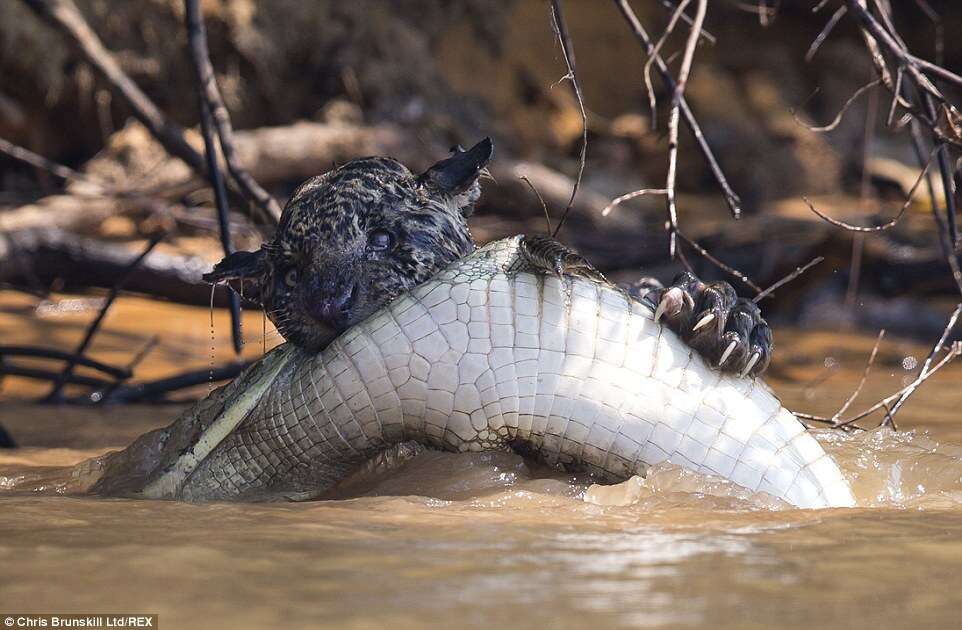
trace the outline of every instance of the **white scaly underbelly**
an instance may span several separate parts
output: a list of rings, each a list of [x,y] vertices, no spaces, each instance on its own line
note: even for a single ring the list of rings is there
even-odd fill
[[[423,436],[438,445],[459,450],[482,450],[519,438],[531,443],[547,462],[580,464],[609,476],[627,476],[648,465],[669,461],[694,471],[723,477],[754,491],[764,491],[800,507],[851,506],[855,501],[835,462],[760,380],[742,379],[710,369],[702,359],[672,333],[653,321],[652,311],[613,288],[582,279],[559,279],[530,273],[489,275],[466,282],[463,272],[457,282],[431,282],[399,300],[342,342],[370,394],[373,419],[383,428],[399,422],[405,436]],[[363,426],[363,412],[353,418]]]

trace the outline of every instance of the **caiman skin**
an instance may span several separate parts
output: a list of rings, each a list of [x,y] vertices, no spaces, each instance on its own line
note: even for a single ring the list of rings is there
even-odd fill
[[[319,353],[283,345],[170,427],[142,437],[129,448],[93,466],[94,492],[198,501],[303,499],[320,496],[379,452],[406,440],[449,451],[517,449],[555,466],[587,470],[603,481],[621,480],[667,460],[691,470],[725,478],[753,491],[763,491],[801,508],[852,506],[854,496],[836,464],[759,379],[720,372],[655,317],[655,305],[634,299],[596,274],[547,263],[532,252],[534,241],[515,236],[475,251],[343,333]]]

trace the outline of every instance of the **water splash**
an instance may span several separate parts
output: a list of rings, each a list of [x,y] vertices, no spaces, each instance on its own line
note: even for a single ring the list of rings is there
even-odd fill
[[[631,514],[705,509],[744,513],[791,510],[790,506],[764,493],[754,493],[724,479],[695,473],[666,462],[649,468],[645,477],[634,477],[620,484],[600,485],[587,476],[550,470],[510,453],[476,453],[454,454],[427,450],[405,442],[375,459],[326,498],[343,500],[360,497],[422,497],[446,506],[452,502],[478,509],[556,509],[573,515],[585,509],[624,510]],[[962,507],[962,446],[937,441],[926,431],[875,430],[850,434],[825,429],[813,432],[852,485],[859,507],[930,510]],[[78,456],[55,449],[21,449],[15,459],[0,454],[0,491],[63,494]]]
[[[831,456],[835,457],[852,486],[861,507],[892,507],[934,509],[962,505],[962,446],[935,441],[927,431],[893,431],[885,427],[869,431],[850,434],[826,430],[818,431],[817,436]]]

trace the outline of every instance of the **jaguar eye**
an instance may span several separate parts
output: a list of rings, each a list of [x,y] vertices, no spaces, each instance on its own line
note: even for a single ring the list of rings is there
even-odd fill
[[[290,288],[295,288],[297,281],[297,269],[291,269],[285,274],[284,279],[285,285]]]
[[[384,230],[374,230],[369,235],[369,246],[372,250],[379,251],[386,251],[390,249],[394,246],[394,238],[392,234]]]

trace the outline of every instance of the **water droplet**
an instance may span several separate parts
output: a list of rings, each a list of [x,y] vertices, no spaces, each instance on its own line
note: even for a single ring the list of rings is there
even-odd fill
[[[210,336],[211,342],[209,364],[208,393],[213,392],[213,390],[215,355],[215,337],[214,314],[214,300],[216,284],[212,284],[211,288],[209,312],[210,318]]]

